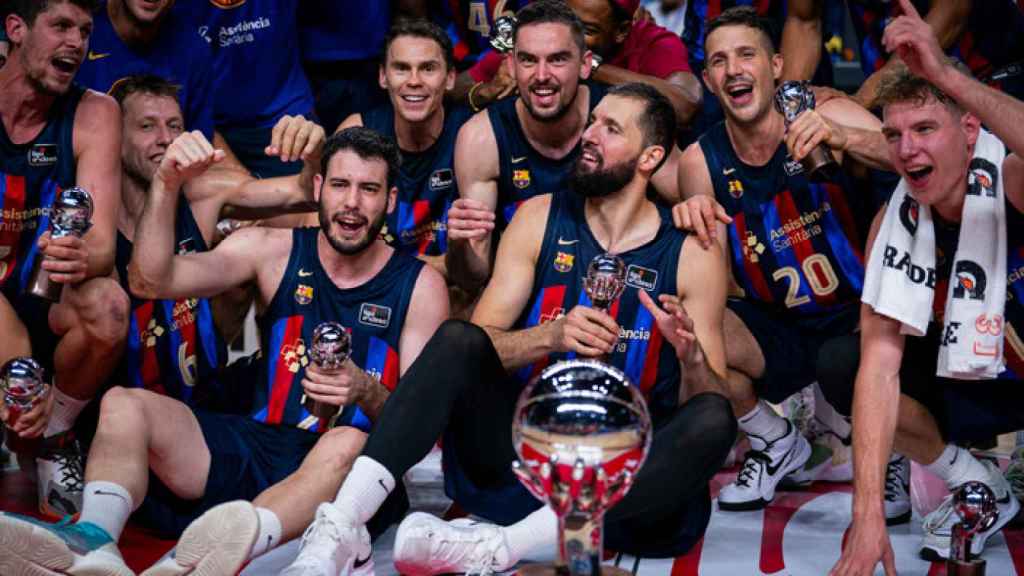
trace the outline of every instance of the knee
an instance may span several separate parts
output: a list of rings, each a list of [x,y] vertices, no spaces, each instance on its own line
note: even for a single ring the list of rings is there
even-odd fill
[[[859,364],[859,335],[851,334],[843,337],[832,339],[823,343],[818,354],[815,367],[817,380],[822,393],[826,399],[840,414],[847,415],[851,413],[854,384]]]
[[[696,395],[689,400],[694,416],[692,423],[699,432],[703,442],[712,450],[721,452],[723,460],[734,444],[737,433],[737,423],[729,400],[723,395],[709,392]]]
[[[487,347],[492,346],[489,335],[481,328],[475,324],[462,320],[450,319],[443,322],[432,339],[444,344],[447,349],[455,351],[464,359],[466,354],[476,354]]]
[[[130,309],[130,301],[127,295],[116,282],[108,278],[94,278],[77,287],[75,295],[72,300],[75,315],[83,328],[94,343],[107,349],[115,347],[126,339],[128,329]]]
[[[346,426],[341,426],[330,430],[323,434],[317,444],[317,450],[322,454],[316,459],[331,470],[345,474],[351,467],[353,462],[361,453],[367,437],[366,433],[358,429]]]
[[[99,426],[103,428],[105,424],[116,423],[111,428],[122,430],[132,428],[132,424],[145,422],[145,406],[144,395],[146,391],[115,386],[106,392],[101,399],[100,409]]]

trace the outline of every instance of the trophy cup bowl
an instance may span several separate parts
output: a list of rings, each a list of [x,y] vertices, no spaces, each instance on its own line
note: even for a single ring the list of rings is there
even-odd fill
[[[776,110],[782,114],[787,127],[805,110],[815,108],[815,98],[806,81],[788,81],[781,84],[777,89],[774,96],[774,103]],[[810,179],[828,179],[833,177],[838,170],[838,165],[831,151],[824,143],[820,143],[817,147],[800,160]]]
[[[337,322],[330,321],[319,324],[313,331],[309,348],[309,354],[313,362],[322,370],[328,372],[339,371],[351,355],[351,338],[346,328]],[[330,419],[337,415],[341,407],[317,401],[304,395],[302,402],[309,413],[319,418]]]
[[[504,54],[510,52],[514,47],[514,40],[517,21],[514,15],[509,14],[496,19],[494,23],[494,28],[489,41],[491,46],[498,52]]]
[[[531,493],[551,507],[559,519],[559,560],[556,566],[527,566],[519,574],[566,574],[591,576],[621,574],[619,569],[602,566],[602,518],[605,512],[622,499],[629,489],[649,450],[652,435],[650,418],[642,395],[621,371],[596,360],[569,360],[550,366],[521,393],[513,419],[513,441],[519,460],[513,464],[513,471]]]
[[[594,308],[599,309],[607,313],[616,299],[621,295],[625,287],[626,273],[626,267],[624,261],[619,257],[610,253],[605,253],[594,257],[588,265],[587,273],[583,281],[583,288],[590,299]]]
[[[82,237],[91,226],[94,204],[90,194],[83,188],[75,186],[61,191],[50,209],[50,229],[51,239],[71,236]],[[55,302],[60,300],[63,284],[51,282],[48,273],[40,266],[45,257],[41,254],[37,254],[32,267],[28,288],[29,294]]]
[[[20,416],[32,409],[45,398],[49,389],[44,370],[38,362],[29,357],[15,357],[4,364],[0,371],[0,393],[8,413],[6,426],[13,428]],[[7,443],[12,452],[20,454],[30,454],[34,452],[34,447],[39,443],[39,439],[23,439],[12,431],[7,436]]]
[[[953,495],[953,508],[961,520],[953,526],[947,570],[948,576],[984,576],[986,561],[972,558],[971,547],[974,535],[989,528],[997,521],[999,514],[995,494],[986,484],[976,481],[970,481],[959,487]]]

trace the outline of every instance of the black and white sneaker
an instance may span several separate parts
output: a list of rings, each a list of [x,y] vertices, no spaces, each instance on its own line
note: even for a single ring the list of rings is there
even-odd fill
[[[719,509],[725,511],[744,511],[761,509],[773,500],[776,487],[785,476],[803,467],[811,454],[811,446],[793,424],[787,420],[787,434],[769,443],[764,451],[748,450],[736,481],[724,487],[721,491],[718,498]]]
[[[884,503],[886,522],[888,526],[903,524],[910,521],[912,513],[910,494],[910,462],[907,457],[899,455],[888,463],[886,471]]]

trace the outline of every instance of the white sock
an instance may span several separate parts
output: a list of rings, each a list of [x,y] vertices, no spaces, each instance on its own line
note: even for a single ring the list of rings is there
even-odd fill
[[[82,509],[78,522],[89,522],[102,528],[110,535],[114,542],[118,541],[122,531],[134,507],[130,493],[122,486],[113,482],[99,481],[87,482],[84,488]]]
[[[927,464],[926,468],[946,482],[948,488],[953,489],[968,481],[981,481],[991,486],[988,470],[968,450],[948,443],[942,454],[934,462]]]
[[[280,544],[282,528],[278,516],[272,511],[266,508],[256,507],[255,509],[259,519],[259,533],[250,553],[249,558],[251,560],[275,548]]]
[[[769,444],[786,435],[788,430],[787,421],[777,413],[764,400],[759,400],[755,408],[738,419],[738,426],[749,438],[753,450],[764,451]]]
[[[554,544],[557,549],[558,529],[558,522],[557,517],[549,506],[546,505],[532,513],[519,522],[503,528],[510,555],[510,565],[515,564],[525,557],[543,547],[550,547]]]
[[[359,456],[354,462],[351,470],[337,493],[334,503],[342,512],[351,517],[359,524],[366,524],[378,510],[390,493],[394,490],[396,482],[394,478],[386,468],[378,462],[366,456]]]
[[[72,397],[62,392],[57,386],[52,386],[52,394],[54,395],[53,410],[44,433],[44,437],[51,437],[66,431],[70,429],[74,424],[78,416],[90,401],[88,400],[80,400]]]

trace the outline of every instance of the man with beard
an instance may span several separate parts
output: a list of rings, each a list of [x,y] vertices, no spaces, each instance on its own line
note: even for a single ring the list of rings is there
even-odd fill
[[[589,78],[592,68],[591,52],[586,49],[583,25],[573,11],[561,0],[537,0],[522,8],[516,15],[515,47],[509,58],[520,96],[499,101],[471,118],[461,130],[456,143],[455,162],[460,198],[453,203],[448,218],[449,255],[447,261],[449,280],[472,293],[477,293],[490,277],[494,231],[502,232],[521,203],[534,196],[564,190],[573,165],[580,152],[580,139],[590,114],[608,89],[603,85],[581,81]],[[672,148],[665,163],[652,180],[660,195],[673,203],[678,200],[675,173],[677,150]]]
[[[454,170],[455,135],[469,117],[468,108],[444,106],[445,93],[453,88],[455,79],[454,58],[451,42],[443,30],[436,25],[423,20],[401,22],[392,28],[385,41],[385,56],[379,75],[381,86],[387,90],[391,102],[361,114],[353,114],[340,127],[366,126],[394,140],[400,149],[402,157],[396,209],[389,215],[386,230],[386,240],[397,249],[416,254],[443,273],[447,241],[446,221],[448,208],[458,196]]]
[[[209,297],[246,282],[256,282],[264,354],[252,409],[247,416],[194,411],[177,400],[145,390],[112,389],[103,398],[98,430],[88,460],[83,510],[77,522],[52,525],[10,515],[0,517],[0,539],[10,543],[1,560],[4,573],[32,572],[131,574],[115,545],[130,514],[139,506],[137,518],[164,533],[176,534],[212,506],[231,500],[257,498],[257,506],[232,504],[231,523],[212,522],[195,544],[209,548],[226,542],[229,550],[244,557],[258,537],[263,547],[294,536],[312,518],[314,505],[333,494],[403,369],[409,365],[446,314],[444,284],[438,274],[415,259],[395,252],[378,238],[387,210],[393,207],[399,153],[391,143],[372,131],[354,127],[328,139],[315,183],[322,227],[288,230],[255,227],[238,230],[210,252],[175,255],[173,221],[181,185],[224,157],[201,139],[180,137],[167,151],[154,177],[136,235],[137,255],[128,269],[134,294],[143,298]],[[351,357],[336,371],[311,363],[308,350],[314,329],[324,321],[337,321],[351,329]],[[327,432],[328,422],[307,412],[303,396],[315,401],[345,407],[336,421],[342,425]],[[195,565],[209,559],[203,551],[175,555],[181,572],[211,569]]]
[[[710,515],[708,483],[723,461],[735,436],[735,424],[722,389],[725,355],[721,326],[727,278],[724,256],[716,249],[703,251],[695,239],[674,228],[669,211],[646,199],[646,186],[673,146],[675,119],[670,101],[648,85],[626,84],[612,89],[596,108],[571,180],[572,192],[542,195],[524,203],[501,240],[495,273],[470,323],[450,319],[439,329],[399,385],[333,503],[321,506],[296,561],[283,574],[298,576],[348,574],[367,560],[371,551],[366,525],[406,471],[428,453],[442,434],[447,492],[464,510],[507,527],[461,522],[447,523],[426,514],[411,515],[401,524],[395,540],[395,566],[405,574],[504,571],[537,547],[555,545],[558,520],[513,477],[511,423],[517,397],[528,379],[549,364],[565,358],[605,356],[645,393],[656,429],[649,457],[629,494],[605,516],[606,541],[611,548],[636,554],[670,556],[684,553],[702,536]],[[592,308],[581,284],[591,258],[605,252],[618,254],[633,273],[621,297],[605,312]]]
[[[688,201],[676,208],[681,225],[694,228],[705,245],[714,235],[730,248],[734,277],[744,296],[730,300],[725,319],[731,402],[740,427],[752,443],[736,481],[722,489],[718,501],[721,510],[748,510],[761,508],[773,499],[776,486],[784,476],[803,467],[812,451],[793,423],[776,414],[766,402],[778,403],[813,382],[840,380],[839,385],[852,386],[858,347],[858,301],[863,281],[863,239],[875,209],[867,197],[854,194],[843,172],[827,180],[812,180],[799,161],[823,142],[844,167],[855,160],[880,169],[888,166],[878,120],[848,99],[832,99],[818,108],[805,111],[788,128],[772,101],[784,65],[763,22],[751,7],[729,8],[707,26],[704,80],[722,104],[726,118],[684,151],[679,170],[680,188]],[[889,511],[894,522],[909,520],[909,493],[895,494]],[[891,469],[894,489],[907,464],[904,459]],[[715,233],[714,219],[730,224],[727,236]],[[848,442],[849,424],[842,420],[836,433]]]
[[[0,417],[22,438],[44,437],[43,450],[36,454],[41,511],[58,516],[75,511],[65,495],[81,482],[80,458],[67,431],[115,367],[127,329],[128,298],[109,276],[113,267],[116,212],[120,189],[120,116],[116,103],[110,98],[74,85],[72,80],[88,49],[93,3],[82,0],[21,0],[9,3],[5,24],[12,45],[10,59],[0,70],[0,320],[0,365],[13,357],[33,355],[54,374],[55,385],[48,399],[10,423],[6,411],[0,406]],[[49,238],[49,212],[58,191],[77,185],[89,191],[95,203],[91,229],[82,237]],[[34,260],[45,257],[42,266],[53,282],[64,285],[61,301],[53,305],[27,293]]]
[[[90,40],[90,49],[75,80],[84,86],[101,92],[112,93],[117,84],[132,75],[151,74],[167,79],[179,86],[179,100],[184,113],[186,130],[199,130],[212,142],[214,125],[212,49],[184,20],[183,10],[173,10],[173,0],[148,1],[142,0],[108,0],[95,15],[93,35]]]

